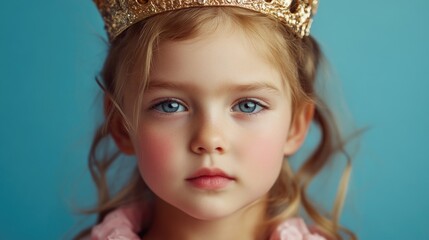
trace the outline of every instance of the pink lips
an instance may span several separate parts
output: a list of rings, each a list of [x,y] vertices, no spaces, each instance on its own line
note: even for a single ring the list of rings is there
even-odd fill
[[[190,184],[197,188],[208,190],[219,190],[226,187],[228,185],[235,180],[234,178],[228,175],[221,170],[219,169],[212,169],[204,168],[199,170],[190,177],[186,179]]]

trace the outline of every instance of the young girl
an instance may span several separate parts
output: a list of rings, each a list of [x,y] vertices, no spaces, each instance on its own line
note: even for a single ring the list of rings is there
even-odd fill
[[[343,239],[345,235],[355,240],[354,234],[339,225],[339,214],[343,201],[350,167],[346,168],[338,199],[331,215],[322,214],[307,197],[306,191],[311,180],[327,163],[335,152],[343,150],[337,129],[329,111],[314,91],[315,80],[321,55],[318,45],[309,33],[312,16],[317,6],[317,0],[179,0],[96,0],[97,5],[104,18],[111,45],[101,75],[100,85],[104,91],[105,121],[95,135],[89,161],[90,170],[98,189],[98,204],[92,212],[99,214],[97,226],[80,234],[77,238],[88,237],[92,239],[259,239]],[[320,144],[296,173],[292,171],[287,161],[303,144],[311,122],[315,123],[321,130]],[[123,172],[127,180],[118,189],[110,173],[115,163],[120,162],[135,170]],[[135,155],[136,165],[117,157],[121,154]],[[109,139],[113,140],[118,150],[110,152],[107,145]],[[313,227],[307,227],[298,216],[303,214]]]

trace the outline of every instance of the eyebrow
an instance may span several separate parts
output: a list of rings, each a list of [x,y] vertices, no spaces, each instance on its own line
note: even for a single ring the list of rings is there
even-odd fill
[[[220,91],[244,92],[259,91],[267,91],[278,94],[280,91],[280,89],[274,85],[264,82],[256,82],[251,83],[247,84],[235,84],[227,85]],[[146,91],[163,90],[175,90],[179,89],[193,91],[197,90],[191,85],[178,83],[174,83],[162,80],[151,80],[148,85]]]
[[[233,91],[241,92],[260,91],[267,91],[275,93],[279,93],[280,91],[281,90],[277,87],[271,84],[263,82],[253,82],[255,83],[246,84],[232,85],[227,87],[228,90]]]
[[[155,79],[151,79],[146,89],[148,91],[161,89],[160,90],[166,89],[167,90],[173,90],[178,89],[189,88],[187,85],[183,84],[179,84],[166,81],[162,80]]]

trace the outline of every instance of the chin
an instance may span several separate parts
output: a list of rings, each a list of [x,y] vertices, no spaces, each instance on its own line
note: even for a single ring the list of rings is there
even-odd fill
[[[186,214],[191,217],[198,220],[205,221],[214,221],[229,217],[235,214],[241,214],[246,212],[252,208],[254,202],[249,203],[247,202],[239,203],[235,203],[235,204],[230,201],[224,199],[221,201],[206,201],[208,202],[203,201],[186,206],[180,207],[176,207]]]

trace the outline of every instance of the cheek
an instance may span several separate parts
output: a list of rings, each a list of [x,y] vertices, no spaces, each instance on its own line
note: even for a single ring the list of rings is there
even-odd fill
[[[277,178],[282,166],[284,157],[284,148],[287,138],[288,126],[286,121],[280,122],[274,121],[254,130],[241,137],[237,148],[241,156],[240,159],[247,159],[248,163],[246,165],[248,171],[254,173],[254,176],[260,176],[261,185],[263,180],[264,184],[273,183]]]
[[[171,166],[174,165],[171,161],[176,151],[175,147],[178,147],[174,143],[174,139],[171,134],[167,134],[160,131],[154,131],[150,129],[141,129],[140,131],[138,140],[135,149],[137,149],[138,159],[138,163],[141,174],[147,184],[161,180],[163,175],[171,174],[173,170]]]
[[[253,166],[257,169],[270,171],[270,170],[278,168],[280,166],[283,159],[283,152],[284,140],[279,138],[275,138],[271,135],[269,136],[258,136],[253,139],[249,139],[244,141],[245,148],[241,150],[242,154],[248,155],[245,159],[251,159]]]

